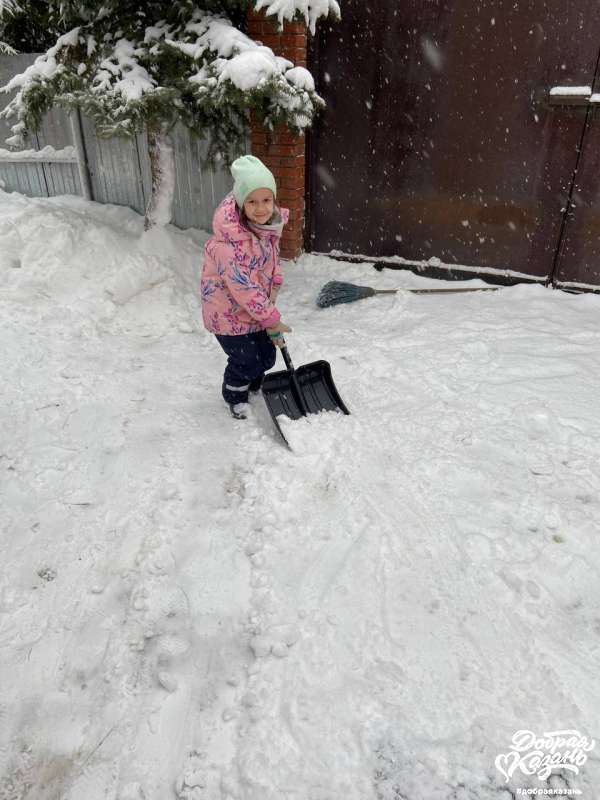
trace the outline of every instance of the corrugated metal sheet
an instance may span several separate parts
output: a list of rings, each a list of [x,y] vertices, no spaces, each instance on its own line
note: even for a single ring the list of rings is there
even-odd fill
[[[145,134],[132,140],[116,138],[100,139],[96,135],[93,123],[88,119],[82,117],[82,128],[94,201],[130,206],[140,213],[144,214],[151,188],[150,168]],[[208,143],[191,135],[185,127],[177,125],[172,134],[175,153],[176,181],[172,223],[181,228],[193,227],[211,230],[214,210],[232,186],[232,179],[226,168],[207,168],[202,166]],[[79,173],[77,164],[13,164],[0,162],[0,179],[7,191],[17,191],[30,196],[50,196],[62,194],[82,194]],[[46,117],[39,132],[31,135],[28,144],[29,149],[40,149],[48,144],[57,149],[74,144],[67,111],[54,108]],[[35,55],[0,56],[0,85],[4,85],[14,75],[22,71],[34,61]],[[0,119],[0,147],[4,147],[4,141],[11,133],[9,123]],[[3,97],[0,97],[0,107],[4,106]]]

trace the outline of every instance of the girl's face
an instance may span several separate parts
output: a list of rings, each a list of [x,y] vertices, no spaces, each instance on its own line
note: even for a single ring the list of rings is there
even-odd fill
[[[255,190],[246,197],[243,207],[248,220],[257,224],[263,224],[267,223],[273,214],[274,208],[274,196],[272,191],[267,188]]]

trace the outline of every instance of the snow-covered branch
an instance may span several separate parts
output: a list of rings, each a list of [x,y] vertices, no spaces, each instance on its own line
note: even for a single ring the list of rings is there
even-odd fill
[[[285,21],[290,21],[299,16],[303,18],[306,24],[314,35],[317,20],[322,17],[332,16],[338,18],[340,17],[340,6],[336,0],[255,0],[255,6],[256,10],[264,9],[265,13],[269,15],[277,16],[280,26]]]
[[[136,38],[94,34],[83,25],[58,38],[57,43],[22,73],[14,77],[0,92],[18,91],[1,115],[16,118],[11,145],[22,146],[25,130],[38,125],[42,114],[53,104],[69,107],[78,106],[94,119],[102,135],[132,135],[141,131],[149,123],[169,126],[179,119],[192,129],[203,135],[219,127],[217,150],[227,150],[227,136],[241,135],[239,128],[251,108],[255,108],[268,126],[283,122],[298,131],[306,128],[323,102],[316,92],[311,74],[251,39],[235,27],[227,17],[195,11],[191,18],[177,26],[163,21],[140,29]],[[236,114],[239,121],[237,135],[232,127]]]
[[[270,48],[259,44],[234,27],[226,18],[204,15],[186,26],[183,37],[179,40],[166,39],[166,44],[178,50],[195,65],[193,74],[188,78],[199,94],[213,97],[216,104],[223,101],[228,88],[232,87],[244,93],[252,94],[268,92],[273,119],[283,116],[292,127],[300,130],[310,125],[315,112],[323,103],[315,91],[314,81],[309,71],[301,67],[294,67],[293,63],[275,55]],[[216,54],[216,58],[205,59],[211,53]]]
[[[17,0],[0,0],[0,17],[5,16],[3,15],[13,14],[20,10]]]

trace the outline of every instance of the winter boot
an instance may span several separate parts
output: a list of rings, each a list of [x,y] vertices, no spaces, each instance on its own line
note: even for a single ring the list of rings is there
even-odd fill
[[[247,416],[249,409],[249,403],[238,403],[236,404],[230,404],[230,411],[232,416],[236,419],[242,420],[247,418]]]

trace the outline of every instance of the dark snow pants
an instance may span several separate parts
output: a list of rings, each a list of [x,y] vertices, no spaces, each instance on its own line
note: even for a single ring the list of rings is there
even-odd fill
[[[223,398],[229,404],[245,403],[248,399],[248,390],[259,390],[265,370],[270,369],[276,362],[276,349],[264,330],[257,332],[239,335],[216,335],[217,340],[228,357],[222,387]]]

